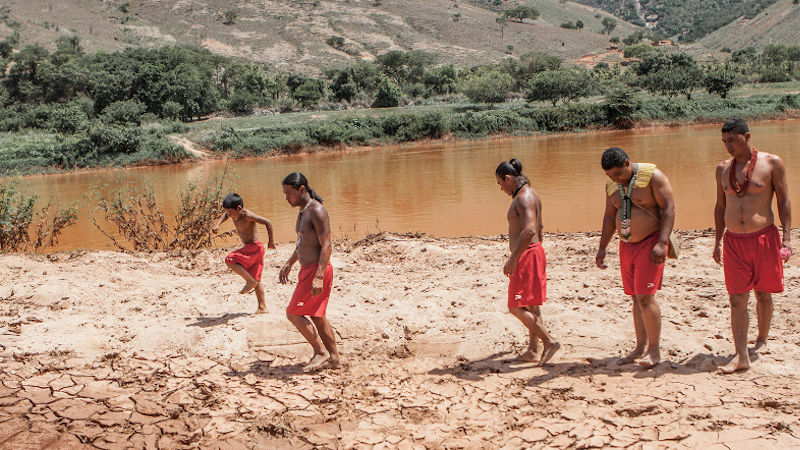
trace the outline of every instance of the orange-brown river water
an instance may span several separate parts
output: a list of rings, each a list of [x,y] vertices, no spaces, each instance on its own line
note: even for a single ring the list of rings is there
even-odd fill
[[[495,235],[507,232],[506,212],[511,199],[497,186],[493,171],[501,161],[517,158],[523,163],[523,170],[542,199],[545,231],[583,231],[600,230],[604,204],[605,175],[600,165],[600,156],[605,148],[618,145],[627,151],[632,161],[655,163],[669,177],[675,193],[678,229],[712,228],[715,197],[715,166],[728,156],[720,140],[720,125],[671,127],[660,127],[623,131],[595,132],[438,144],[424,144],[322,154],[234,161],[229,163],[236,170],[235,190],[244,198],[245,207],[272,220],[279,243],[294,240],[295,209],[286,204],[279,181],[292,171],[302,171],[322,198],[330,214],[334,236],[356,238],[376,231],[421,232],[439,236]],[[90,192],[94,183],[111,183],[122,173],[130,180],[146,180],[153,184],[161,208],[167,212],[178,206],[180,189],[190,180],[208,176],[223,167],[223,162],[203,162],[164,167],[125,169],[26,177],[20,186],[37,192],[43,199],[53,193],[69,201]],[[800,200],[800,120],[751,122],[752,144],[759,150],[780,155],[786,166],[791,199]],[[78,224],[66,230],[56,250],[83,248],[104,249],[110,244],[89,219],[95,200],[87,201]],[[228,221],[222,230],[233,227]],[[233,239],[220,244],[233,245]]]

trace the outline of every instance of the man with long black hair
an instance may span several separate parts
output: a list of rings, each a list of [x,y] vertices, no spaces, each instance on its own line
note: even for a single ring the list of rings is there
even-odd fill
[[[311,360],[304,368],[304,372],[314,371],[326,367],[335,369],[340,367],[340,360],[336,345],[334,331],[326,316],[326,310],[332,287],[333,271],[330,261],[332,248],[329,216],[321,198],[309,186],[306,177],[298,172],[294,172],[283,178],[282,185],[286,200],[291,206],[300,208],[296,222],[297,241],[294,251],[280,272],[279,281],[283,284],[287,283],[289,274],[294,263],[299,261],[301,266],[298,283],[287,310],[287,317],[314,349],[314,355]]]

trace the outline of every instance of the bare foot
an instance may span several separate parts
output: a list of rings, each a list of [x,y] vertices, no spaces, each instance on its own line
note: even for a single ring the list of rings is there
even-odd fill
[[[750,369],[750,362],[748,358],[744,358],[744,361],[740,361],[739,355],[736,355],[729,363],[723,366],[720,366],[717,368],[718,372],[725,374],[731,374],[737,371]]]
[[[526,362],[535,363],[539,363],[540,359],[539,355],[533,350],[527,350],[527,351],[519,355],[510,362],[515,363],[528,363]]]
[[[545,346],[544,349],[541,361],[539,366],[544,366],[553,356],[560,348],[560,342],[552,342],[550,346]]]
[[[240,294],[245,294],[249,293],[255,289],[258,286],[259,282],[255,279],[251,282],[247,282],[240,292]]]
[[[765,341],[759,340],[757,340],[751,352],[756,352],[763,348],[767,346],[767,342],[764,340]]]
[[[635,350],[625,357],[618,359],[617,362],[618,365],[623,365],[628,364],[633,362],[637,359],[641,358],[644,352],[637,349],[638,350]]]
[[[660,361],[660,355],[656,355],[648,353],[641,358],[635,359],[635,363],[640,366],[647,369],[651,368],[657,365]]]
[[[330,369],[337,370],[342,368],[339,358],[331,356],[329,360],[328,361],[328,368]]]
[[[267,307],[258,307],[258,309],[253,313],[254,315],[267,314],[268,312],[269,311],[265,308]]]
[[[326,352],[327,353],[321,354],[315,354],[311,361],[303,368],[303,372],[306,373],[318,370],[322,368],[330,359],[330,354]]]

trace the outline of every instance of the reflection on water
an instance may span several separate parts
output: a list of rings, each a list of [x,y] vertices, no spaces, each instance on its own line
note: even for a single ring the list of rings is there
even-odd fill
[[[236,161],[229,163],[236,171],[235,189],[245,200],[245,207],[273,221],[278,243],[293,240],[296,210],[289,207],[282,194],[280,180],[289,173],[297,170],[305,174],[328,208],[335,237],[357,237],[375,231],[423,232],[439,236],[495,235],[507,232],[506,212],[511,198],[501,192],[493,174],[498,163],[516,157],[542,199],[545,231],[579,231],[600,230],[604,204],[605,175],[599,163],[603,150],[614,145],[624,148],[634,162],[654,162],[669,177],[675,193],[678,229],[712,228],[715,197],[715,166],[728,156],[721,142],[719,125],[647,129],[449,143],[408,145],[359,151]],[[223,162],[205,162],[166,167],[108,170],[85,173],[27,177],[22,184],[45,197],[52,193],[73,200],[90,191],[93,183],[110,183],[123,173],[131,180],[145,179],[153,185],[162,209],[170,211],[178,206],[180,189],[190,180],[206,178],[223,167]],[[800,163],[800,149],[795,145],[800,134],[800,120],[751,123],[752,143],[761,151],[778,154],[785,162],[791,198],[800,198],[800,172],[790,169]],[[95,200],[88,201],[78,225],[66,230],[57,249],[86,248],[107,248],[108,242],[87,218]],[[233,227],[228,221],[222,230]]]

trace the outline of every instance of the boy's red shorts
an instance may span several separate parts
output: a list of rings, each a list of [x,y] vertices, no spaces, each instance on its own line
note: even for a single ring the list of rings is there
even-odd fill
[[[232,252],[224,259],[228,262],[242,265],[252,277],[260,282],[264,264],[263,259],[265,252],[263,244],[259,241],[255,241],[247,244],[243,247]]]
[[[783,264],[779,254],[781,246],[780,233],[774,224],[757,232],[745,234],[739,234],[726,231],[723,241],[723,263],[726,287],[729,294],[740,294],[753,290],[772,293],[779,293],[784,291]]]
[[[508,308],[517,308],[536,305],[542,305],[546,300],[546,256],[541,243],[533,243],[527,248],[520,257],[514,272],[510,278],[508,293]]]
[[[657,265],[652,264],[651,260],[652,250],[659,241],[660,231],[656,231],[642,241],[631,243],[620,241],[619,254],[621,273],[625,295],[652,295],[662,288],[662,282],[664,263]]]
[[[319,264],[314,264],[301,267],[299,274],[298,282],[289,305],[287,308],[287,313],[300,316],[325,317],[328,301],[331,293],[333,273],[332,265],[328,262],[323,278],[323,289],[321,293],[315,296],[311,294],[313,280]]]

